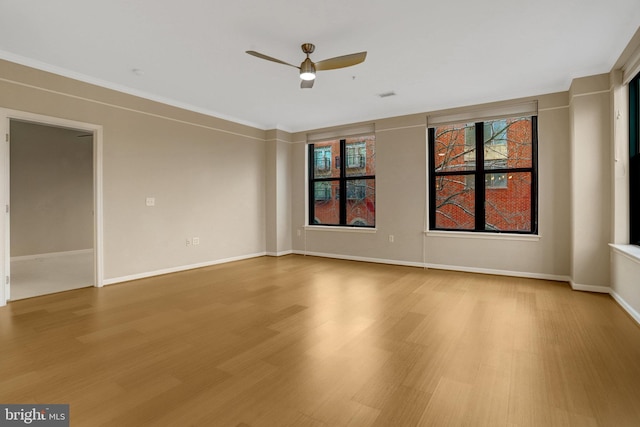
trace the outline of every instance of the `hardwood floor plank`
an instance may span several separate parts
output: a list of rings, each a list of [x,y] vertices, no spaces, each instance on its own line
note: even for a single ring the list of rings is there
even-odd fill
[[[392,394],[380,410],[380,414],[377,418],[373,426],[378,427],[382,427],[394,425],[403,426],[411,426],[418,425],[424,412],[426,409],[432,396],[431,393],[427,393],[411,388],[404,386],[399,386],[396,391]]]
[[[472,387],[468,384],[442,377],[440,381],[423,412],[418,424],[427,426],[431,425],[442,426],[450,426],[461,425],[467,412],[458,408],[466,408],[469,403],[471,391]]]
[[[475,381],[470,388],[465,409],[461,410],[456,408],[455,412],[460,412],[464,414],[461,420],[462,425],[503,426],[509,425],[508,418],[508,408],[509,400],[504,398],[510,393],[511,379],[508,371],[500,367],[496,368],[488,365],[481,365]],[[462,388],[462,392],[467,391]],[[459,388],[463,386],[458,385]]]

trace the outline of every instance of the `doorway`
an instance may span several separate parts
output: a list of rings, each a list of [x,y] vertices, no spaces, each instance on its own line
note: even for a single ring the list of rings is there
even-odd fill
[[[93,134],[83,131],[10,119],[10,268],[11,300],[16,300],[90,286],[94,286],[93,254]]]
[[[4,274],[7,280],[4,287],[0,286],[0,306],[10,301],[90,286],[102,286],[101,236],[101,144],[102,130],[99,126],[14,111],[0,110],[0,114],[5,116],[3,121],[7,144],[2,156],[5,173],[0,175],[4,180],[2,193],[7,204],[5,226],[1,233],[5,243],[2,252]]]

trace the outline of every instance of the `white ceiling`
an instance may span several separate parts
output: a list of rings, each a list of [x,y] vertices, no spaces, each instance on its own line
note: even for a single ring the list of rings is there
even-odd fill
[[[640,0],[335,0],[106,0],[0,0],[0,58],[265,129],[278,128],[291,132],[393,116],[567,90],[572,78],[608,72],[640,25]],[[320,72],[313,89],[300,89],[297,69],[247,56],[245,50],[254,50],[296,65],[305,58],[299,46],[304,42],[315,43],[314,61],[361,51],[368,51],[366,62],[350,68]],[[396,96],[381,98],[377,95],[394,90]],[[131,70],[143,70],[140,76]]]

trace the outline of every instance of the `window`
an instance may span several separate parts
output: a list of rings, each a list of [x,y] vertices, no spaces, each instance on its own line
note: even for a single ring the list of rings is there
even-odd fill
[[[331,169],[331,147],[322,146],[315,148],[314,165],[315,170],[317,174],[326,174],[330,173]]]
[[[484,133],[487,145],[494,146],[502,146],[506,147],[507,143],[507,120],[505,119],[503,120],[496,120],[489,122],[484,123]]]
[[[487,121],[437,125],[429,128],[430,210],[430,229],[435,230],[529,233],[537,233],[537,117],[534,115]]]
[[[364,180],[352,180],[347,183],[347,200],[356,200],[360,201],[365,199],[366,197],[367,182]]]
[[[629,185],[630,209],[630,243],[640,245],[640,73],[629,83],[629,108],[630,114],[629,145],[630,151],[629,155],[630,163],[630,181]]]
[[[360,142],[347,144],[346,147],[346,168],[362,168],[366,167],[366,143],[363,141]]]
[[[375,227],[375,135],[355,137],[318,142],[309,145],[309,164],[315,166],[309,169],[309,223],[319,225],[347,226],[356,227]],[[331,164],[331,159],[335,159],[335,163]]]
[[[316,200],[326,201],[332,199],[332,188],[329,182],[315,182],[315,190]]]

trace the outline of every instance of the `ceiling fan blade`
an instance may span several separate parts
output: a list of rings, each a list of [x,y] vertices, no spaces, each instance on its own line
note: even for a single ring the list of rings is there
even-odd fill
[[[280,60],[260,53],[255,51],[246,51],[247,54],[263,59],[274,62],[293,67],[297,69],[299,69],[299,67],[285,62]]]
[[[303,89],[306,88],[312,88],[314,83],[315,79],[313,80],[302,80],[301,83],[300,87]]]
[[[366,52],[361,52],[328,59],[320,61],[315,63],[315,67],[317,71],[337,69],[352,66],[360,63],[364,61],[368,52],[364,51]]]

